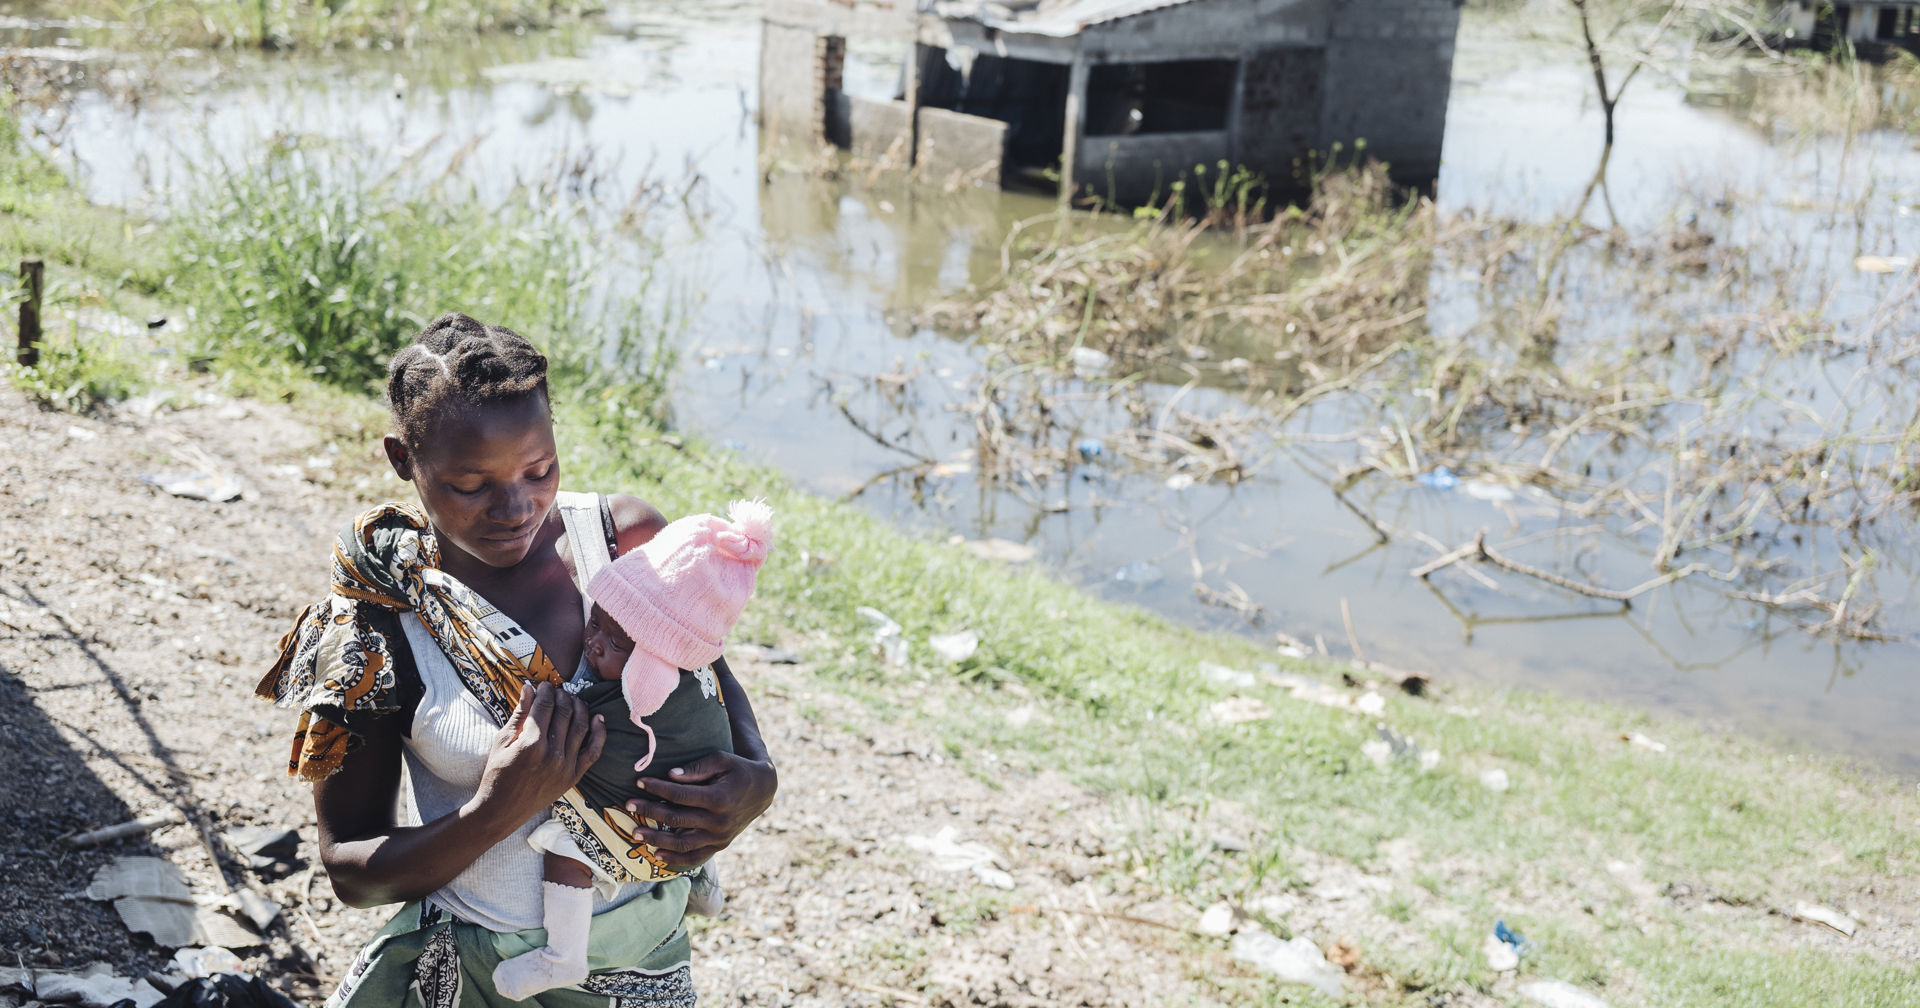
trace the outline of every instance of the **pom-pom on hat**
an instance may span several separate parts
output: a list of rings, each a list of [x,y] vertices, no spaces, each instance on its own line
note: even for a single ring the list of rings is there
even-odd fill
[[[635,723],[646,729],[640,718],[657,710],[678,684],[680,669],[697,669],[721,657],[723,637],[730,631],[755,587],[756,574],[766,557],[771,535],[772,508],[762,499],[732,501],[726,519],[707,513],[674,520],[639,549],[621,556],[598,572],[587,585],[587,594],[631,636],[635,646],[622,671],[622,690]],[[651,751],[634,768],[641,770],[651,761]]]

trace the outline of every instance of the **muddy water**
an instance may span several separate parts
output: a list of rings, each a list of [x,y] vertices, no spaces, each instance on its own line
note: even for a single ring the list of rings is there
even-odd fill
[[[807,170],[811,157],[763,150],[753,127],[757,10],[751,4],[620,5],[605,23],[548,36],[494,39],[462,50],[302,58],[174,57],[165,90],[134,106],[89,92],[69,124],[63,149],[98,199],[162,208],[194,157],[246,158],[280,131],[321,132],[361,146],[380,164],[412,158],[431,171],[471,140],[467,169],[492,182],[587,156],[607,174],[604,201],[620,202],[647,177],[692,183],[697,221],[666,205],[657,208],[671,251],[656,284],[692,311],[674,405],[680,422],[825,494],[843,495],[928,534],[1025,540],[1068,577],[1181,620],[1268,637],[1276,629],[1325,648],[1458,679],[1567,692],[1692,715],[1806,748],[1857,754],[1906,771],[1920,770],[1909,736],[1920,711],[1919,593],[1910,527],[1882,557],[1875,584],[1900,644],[1832,643],[1706,586],[1682,583],[1641,598],[1630,611],[1504,574],[1495,590],[1463,578],[1420,581],[1406,574],[1434,552],[1413,542],[1382,546],[1326,486],[1339,454],[1314,438],[1347,430],[1354,419],[1326,410],[1289,425],[1270,465],[1237,486],[1175,486],[1095,460],[1046,483],[989,490],[964,470],[973,444],[962,414],[981,351],[911,321],[927,299],[991,279],[1007,229],[1051,205],[1034,195],[915,190],[892,178],[854,171],[829,180]],[[1679,87],[1647,77],[1629,93],[1608,178],[1613,212],[1631,229],[1673,227],[1692,213],[1731,240],[1790,235],[1812,283],[1834,285],[1838,307],[1872,305],[1896,279],[1854,275],[1853,255],[1920,253],[1920,157],[1910,136],[1878,131],[1849,139],[1794,139],[1735,110],[1689,104]],[[1438,200],[1444,208],[1546,218],[1567,211],[1590,181],[1598,155],[1599,121],[1579,63],[1517,47],[1469,14],[1461,40]],[[1482,528],[1511,537],[1576,524],[1548,501],[1370,480],[1353,496],[1380,519],[1452,544]],[[1609,584],[1633,584],[1647,577],[1645,556],[1618,539],[1545,535],[1526,557]],[[1473,325],[1473,300],[1437,277],[1431,311],[1437,335]],[[1195,600],[1194,577],[1216,588],[1236,584],[1265,611],[1263,625]],[[855,50],[848,76],[853,90],[883,93],[894,72],[883,53]],[[1201,387],[1184,407],[1244,410],[1231,389]],[[952,462],[931,480],[902,469],[923,457]]]

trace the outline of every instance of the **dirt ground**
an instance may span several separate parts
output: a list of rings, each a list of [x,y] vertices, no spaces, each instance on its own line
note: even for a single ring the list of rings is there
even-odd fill
[[[0,715],[0,908],[0,958],[33,966],[76,968],[99,960],[126,976],[163,968],[174,953],[128,931],[110,905],[81,895],[96,871],[120,855],[156,854],[182,867],[198,895],[215,899],[230,885],[259,891],[283,907],[262,947],[238,950],[247,966],[306,1003],[317,1003],[384,914],[340,906],[315,860],[308,789],[283,776],[291,718],[250,695],[296,610],[324,589],[329,536],[358,506],[404,491],[372,464],[373,438],[331,446],[278,405],[215,399],[144,415],[123,409],[108,419],[47,412],[0,384]],[[1197,975],[1246,972],[1219,952],[1193,963],[1192,908],[1130,891],[1097,834],[1107,812],[1087,793],[1044,775],[994,790],[905,733],[837,712],[834,696],[811,693],[804,666],[768,664],[737,648],[733,663],[756,696],[759,718],[782,769],[782,794],[771,811],[720,860],[730,902],[720,919],[696,922],[694,971],[704,1004],[1102,1004],[1205,1002]],[[277,879],[240,869],[219,834],[238,825],[298,826],[301,864]],[[940,867],[917,843],[941,832],[992,846],[1014,889],[997,888],[969,870]],[[56,838],[171,807],[183,809],[191,821],[101,849],[71,850]],[[142,477],[206,470],[238,478],[246,496],[226,504],[172,496]]]

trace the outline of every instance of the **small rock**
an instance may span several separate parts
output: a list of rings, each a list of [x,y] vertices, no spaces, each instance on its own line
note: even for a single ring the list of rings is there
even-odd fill
[[[1224,937],[1234,931],[1236,914],[1234,907],[1226,901],[1220,901],[1211,906],[1201,914],[1197,926],[1198,930],[1203,934],[1215,937]]]

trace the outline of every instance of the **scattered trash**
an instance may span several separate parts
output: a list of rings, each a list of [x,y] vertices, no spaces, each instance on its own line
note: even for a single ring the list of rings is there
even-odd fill
[[[1166,478],[1164,485],[1167,489],[1178,492],[1192,487],[1196,481],[1192,475],[1184,473],[1176,473]]]
[[[1520,960],[1518,952],[1511,946],[1490,933],[1484,940],[1482,950],[1489,969],[1498,972],[1511,972],[1517,970]]]
[[[874,625],[872,640],[889,667],[898,668],[907,664],[908,648],[901,625],[879,610],[868,606],[859,606],[855,612]]]
[[[1111,356],[1101,351],[1086,346],[1076,346],[1069,352],[1072,369],[1078,377],[1085,378],[1099,377],[1104,375],[1112,368],[1113,360]]]
[[[1252,363],[1245,357],[1234,357],[1221,362],[1220,366],[1222,371],[1229,374],[1246,374],[1252,370]]]
[[[69,426],[66,431],[66,435],[70,440],[85,441],[90,441],[98,438],[98,433],[89,429],[77,426]]]
[[[1201,914],[1196,928],[1203,934],[1214,937],[1224,937],[1234,932],[1241,924],[1249,919],[1228,901],[1219,901],[1208,908]]]
[[[179,472],[141,476],[142,481],[153,485],[174,496],[218,503],[228,502],[239,499],[244,494],[244,488],[233,478],[200,472]]]
[[[1821,905],[1802,902],[1796,905],[1791,916],[1794,920],[1821,924],[1851,939],[1859,927],[1858,922],[1851,917],[1841,912]]]
[[[1530,953],[1535,947],[1533,943],[1517,932],[1511,930],[1503,919],[1498,919],[1492,933],[1496,939],[1512,948],[1516,954],[1523,956]]]
[[[1362,744],[1362,750],[1376,766],[1384,767],[1390,762],[1397,760],[1415,762],[1423,772],[1432,770],[1440,763],[1440,755],[1437,751],[1424,748],[1408,737],[1399,734],[1383,724],[1377,724],[1376,729],[1376,738]]]
[[[1375,691],[1370,690],[1354,700],[1353,707],[1358,712],[1369,715],[1377,715],[1384,712],[1386,704],[1383,696]]]
[[[146,321],[146,328],[150,330],[157,330],[163,328],[168,324],[168,319],[164,316],[156,315],[149,317]]]
[[[1510,789],[1510,781],[1505,769],[1494,768],[1482,771],[1479,777],[1481,785],[1494,792],[1504,792]]]
[[[77,973],[25,968],[0,967],[0,988],[17,988],[29,993],[33,1002],[49,1004],[75,1004],[98,1007],[131,1005],[135,1008],[149,1008],[162,1000],[164,993],[144,981],[117,976],[107,964],[96,962]]]
[[[1263,720],[1272,716],[1272,710],[1267,704],[1256,698],[1234,696],[1211,704],[1209,711],[1215,721],[1225,724],[1237,724]]]
[[[228,829],[222,835],[226,842],[249,868],[261,873],[277,876],[287,874],[297,866],[299,841],[297,830],[280,827],[258,826],[242,826]]]
[[[1469,496],[1480,500],[1497,503],[1511,502],[1515,497],[1514,491],[1509,487],[1482,481],[1472,480],[1461,484],[1462,491]]]
[[[210,977],[192,978],[180,984],[148,1008],[299,1008],[298,1004],[256,976],[224,972]]]
[[[1564,981],[1552,980],[1530,982],[1519,987],[1518,992],[1524,997],[1547,1008],[1608,1008],[1608,1003]]]
[[[1386,741],[1376,738],[1362,743],[1361,748],[1362,753],[1377,767],[1384,768],[1392,761],[1392,748]]]
[[[124,857],[105,866],[98,872],[84,894],[94,900],[112,900],[114,909],[131,931],[149,934],[157,945],[176,948],[198,945],[245,947],[261,945],[262,939],[239,922],[198,902],[178,867],[162,859],[151,857]]]
[[[68,847],[77,849],[100,845],[144,834],[160,827],[179,823],[184,821],[179,809],[170,807],[161,811],[137,818],[131,821],[67,836],[64,841]]]
[[[954,633],[929,636],[928,643],[931,649],[945,661],[950,664],[960,664],[972,656],[977,650],[980,642],[978,634],[970,629]]]
[[[1861,255],[1854,258],[1854,265],[1859,271],[1878,274],[1889,274],[1914,269],[1916,261],[1913,257]]]
[[[1243,930],[1234,936],[1230,948],[1233,957],[1266,970],[1286,981],[1308,985],[1326,997],[1338,997],[1344,988],[1344,971],[1327,960],[1323,952],[1308,938],[1299,935],[1286,942],[1263,930]]]
[[[1033,721],[1037,713],[1037,709],[1031,705],[1024,705],[1008,710],[1003,718],[1008,726],[1017,728],[1025,726]]]
[[[1351,972],[1359,963],[1361,958],[1360,950],[1356,939],[1350,935],[1343,934],[1326,949],[1326,956],[1329,962],[1345,971]]]
[[[1439,466],[1429,472],[1421,473],[1416,476],[1416,481],[1422,485],[1432,489],[1445,491],[1453,489],[1459,482],[1457,476],[1447,466]]]
[[[1198,670],[1202,676],[1213,682],[1233,688],[1244,689],[1252,688],[1256,681],[1253,673],[1203,661],[1198,664]]]
[[[945,461],[934,464],[928,471],[928,479],[945,479],[971,472],[972,468],[970,463],[958,461]]]
[[[1654,740],[1638,731],[1630,733],[1624,733],[1619,737],[1631,745],[1662,753],[1667,751],[1667,746],[1663,743]]]
[[[243,973],[243,961],[228,949],[216,946],[183,948],[177,951],[170,964],[171,968],[189,978],[209,977],[219,973]]]
[[[974,555],[983,559],[1013,564],[1023,564],[1032,560],[1038,551],[1033,546],[998,538],[989,538],[965,542],[964,548]]]
[[[791,650],[770,645],[757,645],[746,645],[749,656],[770,664],[796,665],[801,664],[802,660],[798,653]]]
[[[1104,448],[1102,442],[1094,438],[1085,438],[1077,442],[1076,449],[1082,460],[1090,462],[1103,454]]]
[[[1152,586],[1165,578],[1159,567],[1148,561],[1135,561],[1118,567],[1112,574],[1112,580],[1119,583],[1136,585],[1142,588]]]
[[[934,868],[945,871],[969,871],[979,882],[1009,891],[1015,887],[1014,879],[1003,868],[1005,861],[999,854],[985,844],[957,839],[957,830],[951,826],[943,826],[931,837],[908,835],[902,838],[909,847],[927,854]]]

